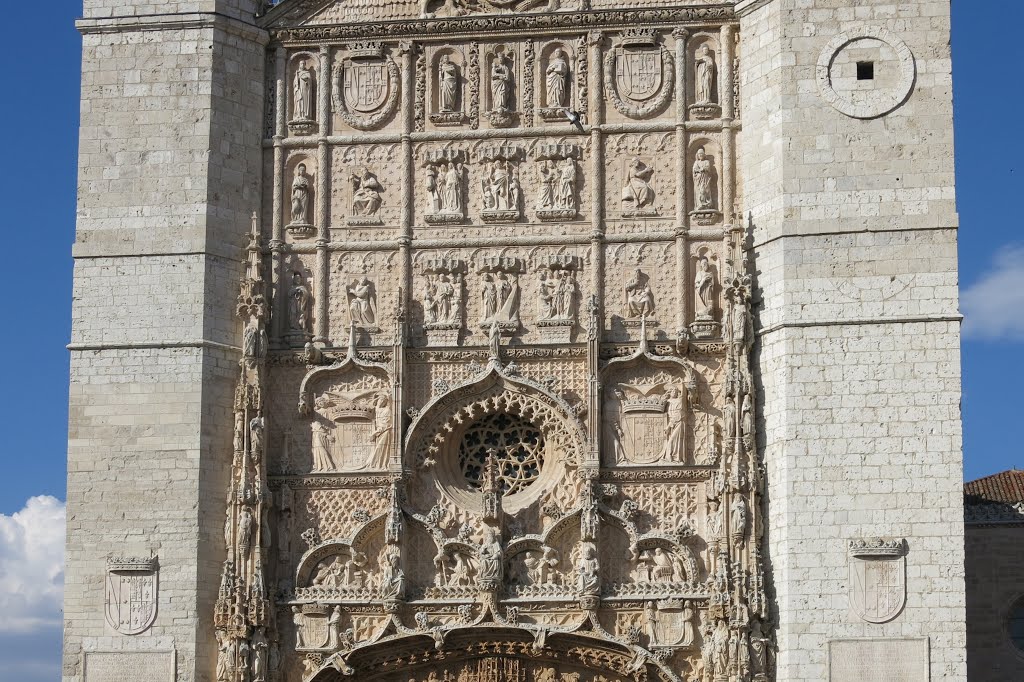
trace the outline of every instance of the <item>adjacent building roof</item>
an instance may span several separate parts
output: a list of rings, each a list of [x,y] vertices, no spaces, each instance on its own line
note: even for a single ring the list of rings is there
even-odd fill
[[[1012,504],[1024,502],[1024,471],[1013,469],[971,481],[964,485],[965,504],[980,504],[993,503]]]

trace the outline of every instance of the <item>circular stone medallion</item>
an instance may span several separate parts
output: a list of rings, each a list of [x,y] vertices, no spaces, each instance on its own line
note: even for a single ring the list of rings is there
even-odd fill
[[[838,34],[825,46],[818,58],[816,75],[822,97],[835,109],[852,118],[871,119],[886,115],[904,103],[910,97],[916,78],[916,65],[914,56],[905,42],[886,28],[874,27]]]

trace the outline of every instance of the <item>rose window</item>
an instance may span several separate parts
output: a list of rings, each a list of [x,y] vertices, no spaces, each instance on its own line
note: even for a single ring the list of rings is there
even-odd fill
[[[459,450],[459,466],[467,482],[474,488],[479,489],[488,457],[496,457],[498,480],[503,495],[512,495],[525,489],[541,475],[544,461],[544,440],[540,431],[532,424],[514,415],[500,413],[488,416],[470,427],[462,439]]]

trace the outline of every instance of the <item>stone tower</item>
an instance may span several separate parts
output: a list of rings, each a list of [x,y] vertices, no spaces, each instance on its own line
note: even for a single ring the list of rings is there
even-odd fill
[[[619,3],[603,0],[293,0],[279,2],[85,0],[80,199],[72,366],[65,681],[129,680],[327,682],[358,677],[376,682],[739,681],[965,680],[957,287],[948,2],[769,0]]]

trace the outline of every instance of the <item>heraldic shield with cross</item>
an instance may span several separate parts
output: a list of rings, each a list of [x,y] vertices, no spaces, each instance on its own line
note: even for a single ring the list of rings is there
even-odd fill
[[[354,110],[365,113],[374,111],[383,105],[388,94],[389,88],[387,66],[383,60],[347,60],[344,69],[344,93],[346,103]]]

